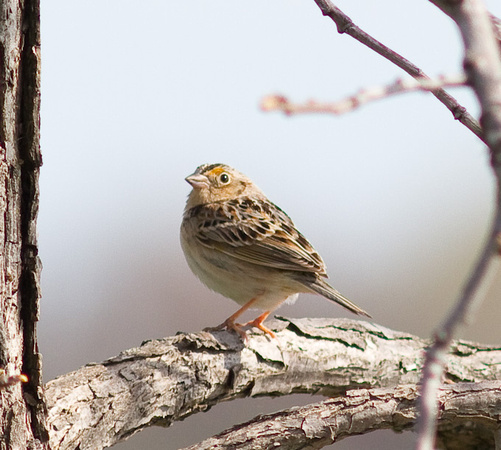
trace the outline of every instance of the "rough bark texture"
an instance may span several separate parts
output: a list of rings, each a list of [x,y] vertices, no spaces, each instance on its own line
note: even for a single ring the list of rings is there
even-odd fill
[[[9,376],[25,372],[30,380],[24,387],[18,383],[0,391],[0,429],[2,433],[0,449],[10,449],[43,448],[48,439],[44,423],[45,416],[40,383],[41,378],[40,357],[37,350],[36,333],[40,293],[39,284],[40,263],[38,257],[36,223],[38,208],[38,179],[41,162],[39,143],[40,75],[40,57],[39,4],[37,0],[16,1],[2,0],[0,4],[0,233],[0,333],[0,365]]]
[[[145,427],[153,425],[169,426],[173,422],[208,409],[219,402],[245,396],[273,396],[294,393],[319,393],[325,395],[338,395],[355,388],[392,387],[402,384],[416,384],[419,379],[423,354],[428,342],[411,335],[364,322],[345,319],[282,319],[269,322],[278,335],[273,341],[258,332],[251,334],[245,346],[236,335],[224,331],[210,333],[182,334],[166,339],[145,342],[141,347],[128,350],[100,364],[92,364],[48,382],[46,392],[49,411],[50,441],[53,449],[97,449],[112,445]],[[456,342],[449,352],[445,382],[467,381],[476,382],[501,379],[501,348],[482,346],[466,342]]]
[[[183,450],[246,450],[279,448],[284,450],[295,449],[318,449],[350,436],[382,429],[390,429],[397,431],[412,428],[417,417],[416,404],[419,389],[414,385],[405,385],[393,388],[348,391],[345,395],[309,405],[290,409],[272,414],[259,416],[251,421],[234,427],[202,442],[188,447]],[[439,424],[438,448],[453,450],[473,450],[497,448],[495,444],[501,410],[501,382],[485,382],[477,384],[465,383],[443,387],[439,393],[438,400],[440,409]]]

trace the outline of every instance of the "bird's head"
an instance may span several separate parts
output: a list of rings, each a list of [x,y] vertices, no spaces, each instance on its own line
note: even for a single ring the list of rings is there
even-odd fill
[[[185,178],[185,179],[193,188],[188,198],[187,209],[203,204],[214,203],[233,199],[245,196],[264,196],[249,178],[229,166],[218,163],[216,164],[205,164],[198,167],[194,173]]]

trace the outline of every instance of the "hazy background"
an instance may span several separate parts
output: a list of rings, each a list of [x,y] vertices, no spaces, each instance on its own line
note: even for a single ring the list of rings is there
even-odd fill
[[[372,314],[376,323],[428,337],[453,302],[485,236],[492,210],[493,183],[485,147],[432,96],[418,92],[374,103],[341,117],[311,116],[291,117],[261,112],[257,106],[263,95],[280,92],[295,100],[336,100],[368,86],[390,83],[404,74],[347,36],[339,35],[333,22],[323,17],[313,1],[285,0],[241,2],[220,1],[42,0],[42,168],[39,224],[43,295],[39,330],[45,381],[92,361],[100,361],[145,340],[216,325],[236,310],[236,304],[205,289],[191,274],[180,249],[178,231],[189,186],[183,181],[200,163],[224,161],[250,176],[274,202],[287,211],[324,257],[333,286]],[[457,73],[461,68],[460,38],[452,22],[428,2],[367,1],[338,3],[359,25],[432,75]],[[242,400],[221,405],[167,429],[148,430],[118,446],[122,449],[172,449],[189,445],[257,414],[315,400],[306,395],[279,399]],[[462,332],[461,338],[499,344],[499,298],[501,282],[493,286],[473,325]],[[282,307],[278,314],[296,317],[353,316],[320,297],[302,295],[295,305]],[[343,441],[337,449],[410,448],[413,435],[385,432]],[[476,102],[464,88],[452,92],[477,116]],[[501,15],[500,1],[490,0],[491,12]]]

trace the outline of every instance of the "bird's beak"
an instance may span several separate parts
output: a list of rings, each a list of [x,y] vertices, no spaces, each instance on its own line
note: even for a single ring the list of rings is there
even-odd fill
[[[197,174],[192,174],[185,178],[185,179],[193,188],[198,189],[209,188],[210,184],[209,185],[209,180],[205,175]]]

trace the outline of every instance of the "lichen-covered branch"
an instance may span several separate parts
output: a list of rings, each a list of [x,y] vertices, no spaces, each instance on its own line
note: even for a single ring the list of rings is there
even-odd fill
[[[166,339],[145,342],[141,347],[128,350],[102,363],[89,365],[47,383],[46,394],[49,411],[50,441],[53,449],[97,449],[112,445],[151,425],[167,426],[192,414],[203,411],[220,402],[246,396],[283,395],[294,393],[319,393],[325,395],[341,394],[351,389],[395,386],[401,384],[416,384],[419,379],[423,355],[428,342],[406,333],[398,332],[370,323],[345,319],[281,319],[269,322],[277,334],[277,339],[270,339],[259,332],[252,333],[246,346],[235,334],[224,331],[208,333],[182,334]],[[500,379],[501,375],[501,348],[488,347],[459,341],[450,349],[445,380],[475,382]]]

